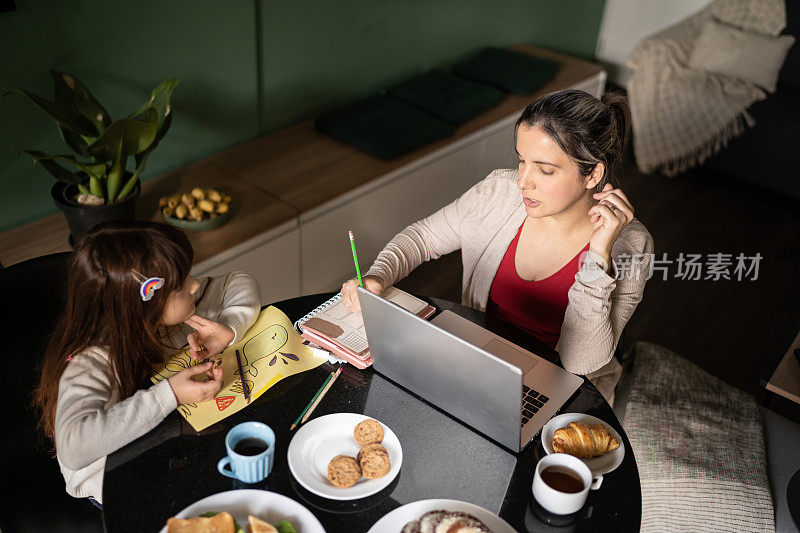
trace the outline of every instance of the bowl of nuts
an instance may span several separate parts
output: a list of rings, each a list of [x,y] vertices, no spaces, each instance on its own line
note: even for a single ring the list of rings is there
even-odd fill
[[[167,222],[184,229],[197,231],[213,229],[222,226],[230,219],[230,196],[214,189],[196,187],[187,193],[162,197],[159,202],[161,212]]]

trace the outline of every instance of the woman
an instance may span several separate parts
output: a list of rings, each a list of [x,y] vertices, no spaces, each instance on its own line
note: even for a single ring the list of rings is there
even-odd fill
[[[518,170],[496,170],[449,205],[430,216],[409,226],[389,242],[364,277],[365,288],[376,293],[406,276],[419,264],[461,248],[463,265],[462,304],[495,313],[525,329],[558,350],[565,370],[587,376],[613,406],[615,387],[623,370],[613,355],[622,330],[641,300],[653,250],[653,240],[644,226],[634,218],[634,209],[623,192],[615,186],[629,128],[629,111],[623,96],[608,93],[600,100],[583,91],[569,90],[546,95],[528,106],[516,123],[516,149],[519,159]],[[346,307],[359,310],[355,280],[350,280],[341,287]]]

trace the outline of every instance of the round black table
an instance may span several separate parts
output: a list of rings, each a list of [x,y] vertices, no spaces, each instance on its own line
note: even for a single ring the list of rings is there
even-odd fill
[[[334,366],[326,363],[314,369],[279,381],[249,406],[198,434],[175,411],[149,433],[108,457],[104,477],[104,521],[107,533],[156,531],[164,525],[167,519],[195,501],[216,493],[239,488],[258,488],[283,494],[305,505],[320,521],[328,532],[365,532],[385,514],[410,501],[396,501],[398,487],[429,480],[411,479],[420,475],[409,462],[415,460],[406,453],[400,474],[388,487],[377,494],[359,500],[340,502],[320,498],[301,487],[291,475],[285,458],[292,435],[288,428]],[[547,513],[532,499],[531,488],[535,464],[544,454],[538,435],[528,447],[515,456],[497,446],[499,454],[508,454],[516,461],[504,495],[494,494],[500,502],[499,515],[518,531],[639,531],[641,516],[641,490],[636,462],[627,437],[611,408],[588,379],[560,412],[581,412],[596,416],[615,428],[622,438],[626,451],[622,464],[613,472],[605,475],[602,488],[590,492],[585,507],[573,516],[561,517]],[[338,412],[363,412],[371,389],[375,389],[370,402],[374,405],[376,396],[390,398],[392,404],[380,407],[391,410],[395,404],[418,405],[447,421],[443,426],[454,427],[491,448],[493,442],[371,369],[357,370],[347,364],[342,374],[315,411],[312,418]],[[246,420],[260,420],[274,429],[277,441],[274,469],[267,479],[257,485],[247,485],[220,475],[216,469],[217,461],[225,455],[224,438],[230,428]],[[554,350],[510,324],[461,305],[437,299],[426,299],[440,311],[448,309],[554,362],[559,362]],[[294,298],[273,304],[294,321],[327,299],[331,293]],[[430,476],[444,476],[449,468],[470,468],[468,462],[477,458],[453,457],[452,464],[442,466],[442,472],[430,472]],[[415,435],[398,435],[405,448]],[[461,499],[450,495],[437,497]]]

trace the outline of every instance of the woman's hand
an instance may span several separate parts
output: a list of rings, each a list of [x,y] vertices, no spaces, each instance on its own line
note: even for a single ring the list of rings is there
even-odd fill
[[[223,373],[222,368],[213,368],[213,362],[209,362],[194,366],[183,370],[168,378],[168,381],[172,390],[176,397],[178,404],[194,403],[212,399],[218,393],[222,386]],[[197,381],[191,378],[200,374],[204,374],[210,379],[204,382]]]
[[[610,264],[612,247],[622,230],[634,218],[634,210],[626,196],[620,189],[614,189],[611,184],[606,184],[601,192],[593,194],[593,198],[600,202],[588,211],[594,230],[590,240],[590,250],[600,255],[606,261],[606,269]]]
[[[357,290],[358,284],[358,279],[351,279],[343,284],[341,291],[342,295],[342,300],[346,309],[352,311],[361,311]],[[376,276],[363,276],[362,279],[366,289],[374,294],[381,295],[384,289],[383,281]]]
[[[183,322],[196,330],[187,336],[187,340],[189,344],[191,357],[195,360],[216,355],[222,352],[230,343],[234,339],[235,335],[234,331],[228,326],[208,319],[198,315],[193,315]]]

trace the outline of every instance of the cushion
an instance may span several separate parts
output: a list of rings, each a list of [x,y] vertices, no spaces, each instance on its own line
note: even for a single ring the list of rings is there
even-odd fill
[[[759,86],[770,92],[775,92],[778,77],[789,48],[795,43],[795,38],[787,34],[776,37],[745,31],[722,24],[712,19],[705,24],[688,59],[689,66],[700,70],[738,78]]]
[[[776,35],[786,26],[786,4],[793,3],[782,0],[714,0],[709,7],[711,12],[716,19],[726,24],[758,33]]]
[[[451,124],[417,109],[411,105],[386,96],[374,96],[337,109],[316,118],[315,124],[319,130],[341,141],[380,159],[389,160],[429,143],[451,136],[456,128]]]
[[[774,531],[773,506],[768,481],[762,423],[757,403],[753,397],[719,380],[668,349],[650,343],[638,342],[633,345],[634,363],[624,426],[634,452],[640,476],[642,495],[642,514],[641,531],[724,531],[751,532]]]
[[[476,55],[452,68],[452,73],[458,76],[501,89],[506,92],[525,95],[534,93],[556,75],[559,69],[559,64],[553,61],[539,58],[526,54],[506,49],[489,47],[483,50]]]
[[[456,125],[463,123],[484,111],[502,102],[505,97],[503,92],[497,89],[448,74],[441,71],[435,70],[415,77],[391,87],[387,91],[388,95],[411,104],[422,110]]]

